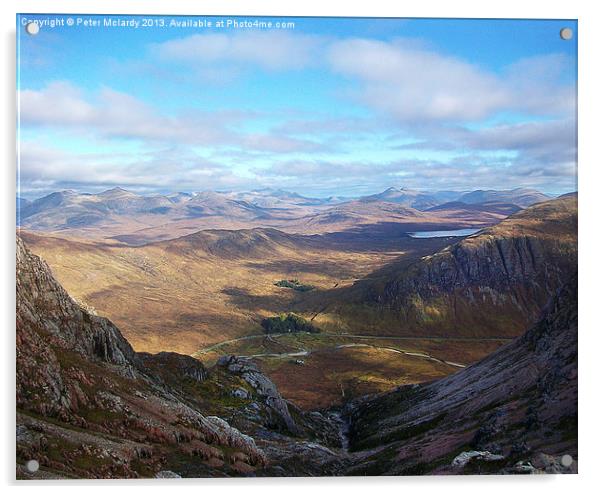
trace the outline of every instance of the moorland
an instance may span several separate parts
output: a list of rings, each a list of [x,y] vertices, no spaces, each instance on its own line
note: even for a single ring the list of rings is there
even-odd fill
[[[59,282],[81,306],[114,322],[136,351],[155,353],[168,351],[190,355],[211,367],[221,356],[233,354],[250,358],[277,384],[284,397],[307,410],[339,405],[351,397],[445,377],[489,354],[525,331],[576,260],[576,198],[569,196],[555,200],[535,190],[444,192],[431,193],[392,188],[371,196],[356,198],[311,198],[283,191],[173,193],[147,196],[116,188],[95,194],[60,191],[32,201],[18,201],[19,234],[32,251],[46,261]],[[439,232],[433,237],[412,236],[416,232]]]

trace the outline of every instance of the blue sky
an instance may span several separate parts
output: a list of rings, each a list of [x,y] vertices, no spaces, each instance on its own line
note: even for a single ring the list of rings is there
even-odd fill
[[[20,151],[20,195],[32,198],[65,188],[94,192],[118,185],[143,193],[210,190],[246,190],[267,187],[281,188],[313,196],[369,194],[395,185],[424,190],[530,187],[557,194],[576,189],[576,21],[400,19],[252,18],[246,20],[294,22],[294,29],[217,28],[218,21],[237,18],[203,17],[213,23],[211,28],[169,28],[171,17],[163,17],[164,27],[90,27],[42,25],[38,36],[25,35],[22,25],[27,20],[45,21],[56,17],[25,15],[18,19]],[[575,34],[571,41],[563,41],[558,34],[562,27],[571,27]],[[115,20],[143,20],[120,15]],[[92,18],[102,24],[106,15]]]

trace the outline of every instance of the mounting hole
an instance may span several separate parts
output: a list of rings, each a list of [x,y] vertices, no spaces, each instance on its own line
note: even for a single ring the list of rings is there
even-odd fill
[[[40,466],[38,461],[34,459],[27,461],[26,465],[25,465],[27,470],[31,473],[34,473],[38,471]]]
[[[572,465],[573,461],[572,455],[566,454],[562,456],[560,461],[563,467],[564,466],[566,468],[570,467]]]
[[[29,22],[25,25],[25,29],[28,34],[33,36],[38,34],[40,30],[38,23],[34,22]]]
[[[569,40],[572,39],[573,35],[573,32],[571,28],[565,27],[560,30],[560,35],[561,39],[565,40]]]

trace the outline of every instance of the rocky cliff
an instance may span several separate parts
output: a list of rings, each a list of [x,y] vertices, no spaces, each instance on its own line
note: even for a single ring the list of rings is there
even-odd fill
[[[538,204],[515,214],[497,225],[461,241],[396,272],[387,273],[389,278],[382,288],[371,287],[369,298],[380,307],[389,309],[394,313],[406,332],[471,336],[516,336],[522,333],[537,317],[546,302],[573,272],[577,264],[577,196],[573,195]]]
[[[54,279],[46,263],[27,249],[21,239],[17,236],[16,284],[17,388],[17,405],[41,413],[58,415],[65,417],[85,398],[79,385],[73,385],[62,376],[63,362],[71,357],[83,359],[99,365],[112,363],[119,374],[132,376],[138,364],[136,354],[114,325],[108,320],[91,314],[80,307]]]
[[[522,336],[476,364],[449,377],[427,384],[402,387],[393,392],[357,401],[349,405],[346,412],[350,423],[350,448],[353,453],[353,466],[347,473],[389,475],[435,473],[492,473],[575,472],[577,456],[577,281],[575,273],[549,302],[537,323]]]

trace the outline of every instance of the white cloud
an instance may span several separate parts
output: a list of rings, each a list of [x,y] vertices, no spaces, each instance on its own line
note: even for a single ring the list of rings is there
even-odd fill
[[[136,153],[71,153],[58,148],[25,140],[21,143],[20,162],[20,173],[22,193],[31,196],[39,196],[54,191],[69,188],[84,190],[103,190],[112,186],[123,186],[139,191],[192,191],[208,189],[220,189],[240,186],[244,180],[235,174],[233,170],[226,166],[206,159],[189,150],[180,148],[165,148]]]
[[[521,155],[517,158],[511,154],[491,156],[476,152],[462,154],[447,160],[437,159],[401,159],[384,162],[380,161],[290,160],[279,161],[267,168],[253,170],[265,185],[285,187],[296,189],[301,184],[311,183],[313,189],[332,194],[349,194],[351,190],[363,193],[384,189],[391,186],[401,186],[432,191],[439,190],[465,190],[481,188],[501,189],[511,187],[533,187],[548,191],[567,191],[575,189],[575,167],[573,162],[565,156],[552,161],[543,162],[529,154]]]
[[[67,82],[57,81],[49,84],[42,90],[31,90],[27,89],[19,91],[19,111],[21,123],[44,124],[50,122],[57,125],[78,125],[84,122],[89,122],[94,116],[95,111],[92,105],[84,101],[82,93],[78,88]]]
[[[355,100],[394,118],[399,122],[408,123],[458,121],[462,122],[479,121],[503,111],[516,111],[539,115],[557,115],[575,111],[575,89],[573,84],[561,84],[567,70],[572,70],[565,55],[553,54],[527,58],[516,62],[495,73],[467,60],[444,54],[413,39],[397,38],[391,41],[356,38],[338,39],[284,31],[252,32],[247,31],[228,34],[199,34],[154,45],[151,51],[162,63],[186,64],[186,68],[206,80],[230,81],[242,74],[243,68],[257,67],[271,71],[295,70],[310,67],[316,67],[348,77],[351,82],[360,81],[359,89],[350,84],[349,89],[342,89],[340,94],[353,96]]]
[[[237,125],[245,123],[257,117],[255,112],[226,110],[220,111],[188,111],[173,115],[161,113],[151,106],[128,94],[105,87],[91,96],[84,95],[80,89],[66,82],[54,82],[39,90],[21,90],[20,95],[20,124],[32,126],[46,126],[82,135],[109,138],[127,138],[159,143],[197,145],[217,147],[238,146],[251,150],[277,152],[311,152],[324,149],[318,142],[271,133],[245,132],[237,129]]]
[[[502,75],[504,82],[512,91],[512,100],[507,106],[535,115],[573,117],[575,116],[577,107],[576,94],[576,83],[562,82],[573,78],[575,67],[564,54],[549,54],[524,58],[506,67]]]
[[[277,126],[276,130],[287,134],[298,135],[317,135],[336,134],[338,138],[347,135],[351,135],[356,136],[360,134],[364,134],[369,135],[380,131],[387,130],[391,131],[391,126],[387,119],[371,117],[372,118],[347,116],[348,117],[333,117],[327,114],[322,114],[317,117],[309,118],[298,118],[290,119]]]
[[[564,113],[574,107],[574,87],[557,83],[558,77],[567,61],[561,56],[545,56],[522,61],[507,68],[503,75],[498,75],[466,61],[419,47],[414,43],[401,40],[390,42],[361,39],[350,39],[332,43],[328,53],[328,58],[333,70],[341,74],[360,81],[362,87],[353,94],[358,100],[405,123],[438,122],[460,122],[481,121],[502,111],[523,111],[537,115],[545,114]]]
[[[457,126],[453,127],[430,128],[425,132],[419,133],[422,139],[414,143],[397,146],[399,150],[443,151],[464,153],[468,152],[477,153],[499,152],[514,153],[512,161],[517,165],[540,169],[543,176],[547,169],[552,176],[562,170],[567,175],[575,174],[577,146],[576,135],[576,123],[574,119],[569,118],[561,120],[548,120],[503,124],[475,129]]]
[[[297,69],[316,64],[315,56],[322,43],[322,39],[316,36],[299,34],[285,31],[269,31],[263,32],[247,31],[233,34],[199,34],[154,45],[155,52],[163,61],[177,61],[195,63],[227,62],[237,64],[253,64],[270,71]]]

